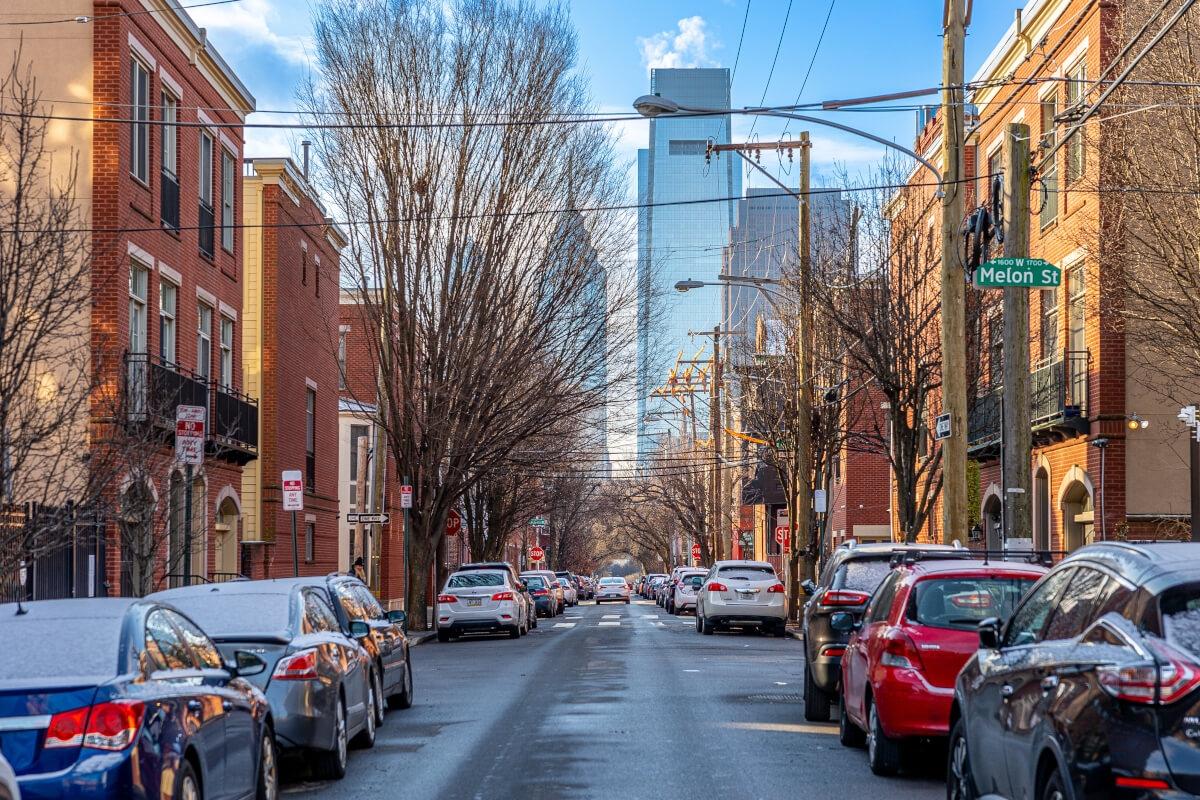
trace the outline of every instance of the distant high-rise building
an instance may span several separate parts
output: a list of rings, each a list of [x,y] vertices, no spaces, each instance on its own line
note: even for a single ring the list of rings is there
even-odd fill
[[[721,320],[721,294],[711,289],[680,294],[673,291],[675,282],[686,279],[715,280],[722,267],[722,251],[736,218],[736,203],[718,201],[741,194],[741,168],[736,156],[726,155],[705,162],[707,144],[731,142],[731,118],[727,115],[702,117],[660,118],[650,120],[649,147],[638,152],[639,217],[638,234],[639,325],[637,387],[637,446],[639,459],[655,451],[658,439],[670,430],[671,405],[650,395],[664,382],[678,352],[694,353],[699,346],[687,332],[709,330]],[[729,70],[722,68],[651,70],[651,92],[686,106],[730,108]]]

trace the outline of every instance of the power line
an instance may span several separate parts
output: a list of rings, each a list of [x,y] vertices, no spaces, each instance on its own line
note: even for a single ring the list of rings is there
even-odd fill
[[[103,20],[124,17],[130,17],[147,14],[163,13],[158,9],[151,9],[129,12],[118,12],[109,14],[89,15],[83,15],[66,18],[59,18],[40,20],[14,21],[0,22],[0,26],[27,26],[69,23],[88,23]],[[202,7],[228,4],[242,1],[240,0],[210,0],[206,2],[202,2],[189,5],[179,5],[182,10]]]
[[[749,14],[751,0],[746,0],[746,3],[741,31],[739,38],[734,64],[731,72],[730,83],[730,89],[732,94],[732,84],[736,74],[741,52]]]
[[[817,57],[819,53],[833,10],[836,4],[836,0],[831,0],[828,10],[811,59],[804,77],[795,102],[799,103],[799,98],[803,95]],[[793,120],[789,120],[785,126],[781,137],[785,137]]]
[[[793,0],[789,0],[777,45],[762,96],[759,105],[763,107],[771,83],[783,42],[791,12]],[[752,125],[750,135],[752,136],[757,124],[757,116]]]

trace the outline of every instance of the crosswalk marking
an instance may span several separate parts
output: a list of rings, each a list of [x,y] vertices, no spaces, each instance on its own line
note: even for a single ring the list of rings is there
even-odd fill
[[[645,615],[644,618],[646,619],[655,620],[653,619],[658,619],[658,615],[657,614],[653,614],[651,615]]]
[[[561,622],[554,624],[553,628],[573,628],[577,623],[572,622],[564,623]]]
[[[622,622],[618,621],[602,621],[597,624],[600,626],[620,626]]]
[[[616,619],[621,619],[621,615],[612,614],[610,615],[603,615],[603,619],[607,620]]]

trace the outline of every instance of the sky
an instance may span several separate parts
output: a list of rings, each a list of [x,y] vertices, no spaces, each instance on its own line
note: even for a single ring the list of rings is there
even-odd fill
[[[733,106],[775,105],[872,95],[936,85],[940,82],[942,0],[831,0],[802,0],[568,0],[568,5],[578,32],[582,72],[590,78],[597,110],[628,113],[632,99],[649,91],[650,67],[726,66],[733,69]],[[193,8],[189,12],[253,93],[261,110],[294,109],[297,88],[310,68],[312,0],[239,0],[227,4]],[[1021,0],[975,0],[967,47],[967,74],[969,78],[1011,23]],[[882,157],[883,148],[870,142],[813,126],[815,183],[838,165],[859,169]],[[894,112],[840,112],[827,116],[909,146],[914,136],[914,113],[908,109]],[[246,151],[247,156],[273,156],[296,151],[302,135],[287,131],[249,130]],[[734,117],[735,140],[780,138],[783,122]],[[644,121],[618,123],[621,156],[633,162],[638,147],[645,147],[649,129]],[[289,121],[289,116],[260,112],[251,121]],[[787,181],[785,171],[769,157],[763,163]],[[754,175],[744,185],[765,186],[765,178]]]

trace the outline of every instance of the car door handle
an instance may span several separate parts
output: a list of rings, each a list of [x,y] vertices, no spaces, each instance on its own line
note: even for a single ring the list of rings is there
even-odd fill
[[[203,709],[203,703],[195,698],[187,702],[187,709],[194,713],[201,713]]]
[[[1010,684],[1005,684],[1001,686],[1000,693],[1002,697],[1006,699],[1011,697],[1015,693],[1015,688]]]
[[[1041,684],[1042,692],[1049,692],[1058,687],[1060,680],[1057,675],[1049,675],[1042,679]]]

